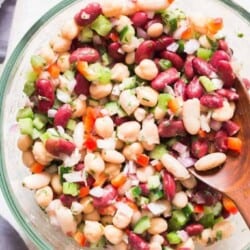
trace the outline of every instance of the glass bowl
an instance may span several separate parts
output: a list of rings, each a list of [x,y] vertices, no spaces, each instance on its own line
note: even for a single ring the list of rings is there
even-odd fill
[[[37,22],[33,25],[20,42],[5,65],[0,82],[1,129],[0,130],[1,151],[0,166],[0,183],[3,193],[12,213],[20,225],[23,230],[36,245],[40,249],[68,249],[72,250],[80,248],[70,238],[64,235],[58,230],[50,224],[47,217],[37,205],[32,192],[22,187],[22,179],[30,173],[24,166],[21,159],[21,154],[17,148],[16,143],[18,135],[18,130],[15,124],[15,118],[17,110],[25,103],[25,97],[22,93],[26,69],[28,68],[30,57],[42,44],[47,43],[52,36],[58,31],[61,24],[65,19],[73,15],[90,0],[80,1],[64,0],[49,11]],[[237,60],[238,69],[241,76],[250,76],[249,67],[250,69],[250,52],[249,48],[250,34],[250,14],[234,3],[228,0],[176,0],[172,8],[179,7],[189,14],[196,12],[206,15],[216,17],[220,16],[224,18],[225,26],[223,33],[227,35],[228,41],[234,52],[234,56]],[[236,229],[234,235],[230,238],[213,245],[205,249],[216,250],[224,249],[233,250],[250,249],[250,233],[240,215],[236,215],[232,219]],[[204,249],[204,248],[197,247],[197,249]],[[239,34],[244,35],[240,37]]]

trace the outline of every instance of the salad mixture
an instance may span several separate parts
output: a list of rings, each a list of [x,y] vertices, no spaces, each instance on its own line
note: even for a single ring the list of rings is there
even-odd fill
[[[125,2],[105,0],[101,3],[90,3],[65,22],[58,35],[31,57],[31,64],[23,91],[29,97],[26,105],[18,111],[17,118],[21,134],[17,144],[22,153],[23,162],[33,174],[23,179],[23,186],[35,191],[35,198],[39,206],[47,213],[51,223],[73,238],[82,246],[115,249],[151,250],[194,249],[194,240],[206,245],[230,236],[233,229],[226,217],[237,212],[233,202],[218,192],[196,180],[188,170],[190,166],[201,172],[223,166],[229,152],[240,153],[243,144],[237,136],[240,127],[232,120],[235,110],[235,104],[239,97],[234,88],[235,75],[231,65],[232,52],[223,38],[219,38],[217,33],[223,26],[223,18],[209,18],[194,16],[187,16],[179,9],[171,10],[167,8],[171,1],[155,0]]]

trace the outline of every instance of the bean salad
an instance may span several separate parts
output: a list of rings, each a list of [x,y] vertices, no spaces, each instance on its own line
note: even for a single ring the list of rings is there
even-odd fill
[[[228,237],[233,233],[233,227],[227,217],[238,212],[234,203],[217,191],[195,179],[188,169],[193,167],[200,172],[222,167],[228,152],[233,152],[236,158],[241,151],[242,143],[237,134],[241,127],[232,120],[239,97],[234,87],[236,76],[232,66],[232,53],[224,36],[220,37],[219,32],[223,27],[223,19],[200,16],[187,16],[182,10],[169,8],[171,0],[148,0],[126,1],[104,0],[100,3],[94,2],[82,6],[81,10],[63,24],[58,34],[32,56],[23,91],[27,97],[26,105],[18,110],[17,117],[20,133],[17,145],[22,152],[22,160],[32,173],[23,180],[23,186],[34,191],[35,200],[48,216],[51,223],[73,239],[82,247],[122,250],[194,250],[196,244],[208,245]]]

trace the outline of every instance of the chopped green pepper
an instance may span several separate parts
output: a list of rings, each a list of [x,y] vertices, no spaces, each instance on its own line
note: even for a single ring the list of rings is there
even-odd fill
[[[100,15],[92,22],[91,27],[94,31],[95,31],[101,36],[105,36],[110,32],[112,28],[112,23],[108,20],[110,19],[106,18],[104,15]]]

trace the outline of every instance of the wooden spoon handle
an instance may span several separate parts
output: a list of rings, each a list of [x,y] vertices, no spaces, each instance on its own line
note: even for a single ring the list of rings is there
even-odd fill
[[[237,191],[231,192],[226,193],[230,199],[231,198],[234,201],[237,206],[239,211],[244,219],[249,229],[250,229],[250,187],[243,187],[242,189]]]

